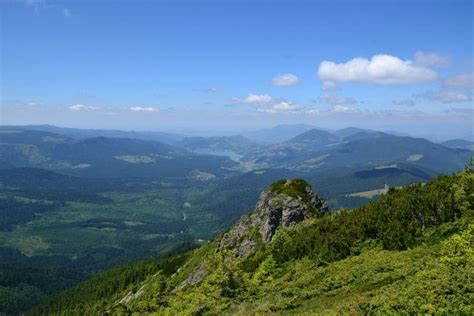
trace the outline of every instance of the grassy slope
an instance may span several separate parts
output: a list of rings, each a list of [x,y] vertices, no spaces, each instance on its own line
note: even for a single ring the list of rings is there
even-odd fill
[[[470,243],[472,248],[474,228],[466,228],[465,223],[448,224],[443,228],[466,229],[460,234],[455,234],[444,242],[424,245],[405,251],[390,251],[379,249],[367,249],[359,255],[332,263],[325,267],[318,266],[313,261],[306,258],[289,263],[281,267],[250,296],[244,302],[230,305],[228,312],[234,314],[258,314],[263,313],[296,314],[308,313],[313,314],[324,314],[395,313],[403,311],[409,313],[437,313],[474,310],[468,307],[472,297],[473,284],[465,281],[474,278],[473,263],[473,248],[468,249],[469,255],[461,251],[447,255],[454,243]],[[464,261],[464,267],[451,266],[445,262],[449,259]]]
[[[31,311],[32,314],[95,314],[106,310],[116,314],[154,313],[163,314],[268,314],[273,313],[292,314],[330,314],[353,313],[376,314],[401,313],[472,314],[474,257],[474,226],[472,205],[474,174],[464,172],[454,177],[442,177],[425,185],[390,192],[386,198],[353,212],[332,215],[302,223],[296,227],[280,230],[272,244],[259,255],[254,269],[245,270],[243,263],[215,252],[216,241],[194,251],[175,274],[159,270],[146,276],[143,282],[131,282],[113,292],[102,291],[123,276],[111,273],[108,278],[99,277],[66,292],[54,300]],[[203,282],[178,292],[171,291],[202,263],[206,263],[209,272]],[[130,293],[139,293],[135,299],[118,304],[118,300]],[[125,266],[122,271],[126,274],[136,269]],[[91,293],[107,293],[104,295],[91,295]],[[439,219],[434,218],[432,214],[439,214]],[[348,225],[340,231],[340,225]],[[378,238],[366,238],[371,234]],[[325,248],[327,242],[333,246]]]

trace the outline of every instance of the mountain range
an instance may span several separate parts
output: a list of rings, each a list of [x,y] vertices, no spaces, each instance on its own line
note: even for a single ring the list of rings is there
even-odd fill
[[[286,168],[296,170],[321,170],[339,167],[359,167],[364,166],[381,167],[398,163],[409,163],[444,172],[451,172],[460,169],[471,155],[471,151],[457,148],[450,148],[420,138],[404,137],[378,132],[349,130],[344,131],[339,135],[348,135],[344,137],[340,137],[336,134],[321,130],[312,129],[287,141],[262,148],[246,155],[241,160],[243,166],[248,169],[261,168]]]
[[[259,200],[259,194],[280,179],[305,179],[325,200],[324,204],[331,213],[343,208],[353,210],[382,198],[394,189],[428,181],[441,173],[450,173],[463,169],[473,152],[455,144],[452,148],[423,139],[355,128],[329,131],[299,125],[290,133],[291,127],[279,127],[287,137],[275,138],[276,143],[265,143],[242,136],[201,137],[182,135],[166,139],[147,139],[147,133],[112,131],[67,129],[48,126],[2,126],[0,131],[0,255],[3,260],[0,266],[0,292],[4,298],[0,303],[0,311],[9,315],[24,311],[54,294],[110,268],[137,260],[174,254],[205,244],[237,222],[241,216],[248,213]],[[284,218],[294,218],[290,211]]]

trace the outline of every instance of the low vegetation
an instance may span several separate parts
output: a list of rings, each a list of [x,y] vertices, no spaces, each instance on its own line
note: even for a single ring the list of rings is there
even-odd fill
[[[30,311],[31,315],[42,314],[59,315],[75,313],[82,314],[97,314],[105,312],[124,315],[153,313],[164,314],[299,314],[303,313],[348,314],[429,314],[466,315],[473,314],[474,244],[474,173],[469,169],[452,176],[441,176],[426,183],[391,190],[379,200],[350,212],[344,210],[302,222],[294,227],[279,229],[271,243],[259,248],[259,253],[253,269],[243,269],[241,260],[215,251],[217,240],[189,253],[170,271],[160,267],[112,291],[105,291],[116,278],[115,274],[103,274],[96,279],[79,285]],[[202,274],[202,280],[182,286],[184,279]],[[136,264],[120,268],[124,275],[135,270]],[[277,184],[269,190],[281,190],[281,183]],[[201,270],[204,262],[209,269]]]

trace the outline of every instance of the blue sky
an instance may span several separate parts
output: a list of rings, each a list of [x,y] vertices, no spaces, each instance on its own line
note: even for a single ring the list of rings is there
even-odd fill
[[[231,132],[288,123],[305,123],[327,128],[355,126],[397,130],[436,137],[473,137],[473,1],[171,1],[80,1],[8,0],[1,2],[2,92],[1,124],[53,124],[62,126],[154,130],[213,130],[217,132]]]

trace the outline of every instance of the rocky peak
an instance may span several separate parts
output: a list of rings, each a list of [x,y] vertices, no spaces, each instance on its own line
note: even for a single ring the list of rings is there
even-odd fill
[[[301,179],[285,180],[276,181],[266,191],[262,192],[256,206],[255,211],[250,214],[243,216],[235,226],[228,232],[223,237],[218,247],[218,251],[225,249],[234,250],[237,257],[245,257],[252,252],[258,244],[266,244],[271,242],[276,231],[279,226],[288,227],[293,226],[302,221],[314,217],[318,217],[329,211],[323,200],[315,193],[307,182]]]

